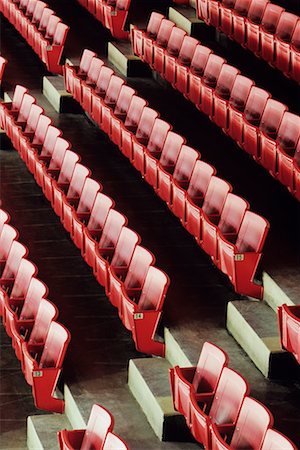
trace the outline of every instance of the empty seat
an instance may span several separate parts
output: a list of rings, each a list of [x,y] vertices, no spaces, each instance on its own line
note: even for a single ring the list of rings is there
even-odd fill
[[[280,336],[281,344],[283,348],[292,353],[299,364],[300,364],[300,305],[290,306],[284,304],[278,308],[278,317]]]
[[[212,53],[209,57],[203,73],[201,89],[201,104],[196,105],[202,112],[211,117],[212,116],[213,102],[214,93],[217,83],[219,77],[221,72],[222,67],[226,62],[223,58],[218,56]]]
[[[36,128],[33,134],[25,135],[24,134],[20,135],[19,146],[19,153],[21,157],[28,166],[29,164],[29,156],[30,154],[32,161],[31,160],[32,170],[34,170],[34,164],[35,162],[34,157],[35,151],[35,147],[40,148],[44,142],[47,133],[48,127],[52,124],[52,120],[48,117],[43,114],[41,114],[38,121]]]
[[[113,75],[110,80],[106,93],[105,97],[101,103],[100,122],[100,127],[106,134],[110,135],[110,119],[116,105],[122,88],[125,83],[123,79],[115,75]]]
[[[262,250],[269,228],[269,224],[266,219],[250,211],[246,211],[238,235],[235,245],[220,234],[218,240],[219,249],[220,267],[223,273],[227,274],[235,289],[239,293],[257,298],[262,298],[263,292],[263,287],[260,282],[256,281],[255,278],[257,267],[262,255]]]
[[[144,42],[145,47],[144,48],[144,59],[150,66],[154,68],[155,60],[155,55],[164,51],[162,50],[167,48],[168,43],[172,30],[175,26],[174,22],[164,18],[160,23],[159,29],[156,36],[155,40],[148,40]]]
[[[8,216],[7,216],[3,218],[3,212],[4,211],[0,210],[2,214],[1,213],[2,223],[2,227],[0,235],[0,273],[2,273],[4,269],[13,241],[18,239],[19,234],[18,234],[17,230],[8,224],[7,224],[3,221],[8,221]]]
[[[211,442],[210,429],[211,424],[215,424],[216,428],[225,429],[229,429],[235,427],[242,404],[246,395],[248,395],[250,390],[247,381],[239,374],[231,369],[224,367],[222,372],[214,394],[210,393],[196,394],[195,396],[192,390],[191,395],[191,419],[190,428],[192,433],[196,440],[207,448],[212,448]]]
[[[188,425],[190,424],[191,392],[194,392],[195,399],[200,394],[207,393],[213,396],[214,394],[224,367],[228,365],[228,356],[222,349],[209,342],[205,342],[203,345],[197,365],[198,366],[192,367],[180,368],[179,366],[169,369],[171,391],[175,410],[184,415],[185,418]]]
[[[23,343],[22,350],[24,357],[24,373],[27,383],[32,386],[33,393],[35,404],[37,408],[49,411],[62,413],[64,409],[64,400],[58,398],[53,396],[59,376],[61,372],[64,359],[70,339],[70,334],[68,330],[59,323],[52,321],[43,347],[39,349],[38,353],[34,355],[35,347],[27,343]],[[30,353],[33,352],[34,356]]]
[[[12,101],[13,102],[0,102],[0,125],[3,130],[6,130],[6,117],[10,114],[17,114],[19,111],[24,96],[28,91],[28,89],[20,85],[16,85],[13,96]]]
[[[138,56],[143,60],[144,58],[144,53],[148,47],[152,49],[152,41],[155,40],[160,26],[161,22],[165,17],[161,14],[156,12],[152,12],[147,25],[147,29],[145,30],[140,29],[134,26],[132,30],[132,41],[133,49],[134,53]],[[144,43],[148,41],[146,40],[150,41],[148,43]]]
[[[124,123],[120,122],[118,123],[119,127],[119,130],[116,129],[115,132],[119,134],[121,142],[121,146],[120,148],[123,154],[128,157],[132,151],[132,136],[137,130],[140,120],[142,114],[144,109],[147,105],[147,101],[136,95],[134,95],[130,103]]]
[[[297,450],[297,447],[285,436],[276,430],[269,428],[266,433],[263,442],[263,446],[262,444],[261,450]]]
[[[1,56],[0,57],[0,86],[2,81],[2,80],[6,64],[7,64],[7,60]]]
[[[32,16],[30,20],[27,20],[26,27],[27,38],[26,38],[29,45],[33,47],[34,39],[34,34],[41,20],[44,10],[48,5],[42,1],[38,0],[37,2],[36,0],[36,5]]]
[[[72,66],[66,63],[64,67],[64,77],[66,90],[73,95],[74,91],[74,81],[73,83],[74,78],[79,78],[79,81],[82,76],[86,76],[92,61],[96,54],[90,50],[85,49],[82,54],[79,66]]]
[[[37,169],[38,166],[44,165],[44,160],[48,161],[52,156],[57,138],[62,135],[62,131],[51,125],[47,127],[47,128],[44,140],[41,144],[35,143],[37,144],[31,144],[28,149],[27,156],[27,165],[30,171],[36,176],[37,170],[42,170],[41,167]]]
[[[89,114],[91,114],[92,91],[96,86],[99,76],[102,66],[103,68],[104,62],[100,59],[95,57],[92,60],[86,75],[86,77],[74,78],[74,97],[82,106],[85,111]]]
[[[236,0],[222,0],[222,2],[220,2],[220,24],[219,29],[225,34],[229,36],[232,36],[232,29],[233,25],[232,20],[234,7],[236,2]],[[209,11],[210,15],[212,15],[211,11]]]
[[[277,169],[279,181],[286,186],[292,191],[293,189],[293,161],[297,147],[300,147],[300,117],[287,111],[283,116],[278,132],[276,143],[277,157]]]
[[[114,419],[110,412],[98,404],[94,404],[92,408],[86,429],[80,430],[62,430],[58,432],[58,437],[60,448],[62,450],[77,450],[81,449],[83,450],[88,448],[103,449],[104,444],[108,432],[112,431],[114,424]]]
[[[16,128],[16,133],[14,133],[12,140],[14,148],[20,153],[21,152],[20,141],[23,137],[28,138],[33,137],[38,125],[39,120],[44,111],[41,107],[35,104],[32,104],[30,110],[29,115],[25,124],[18,130]]]
[[[261,24],[261,30],[260,51],[259,53],[261,57],[271,64],[274,62],[274,57],[275,47],[274,38],[276,30],[280,17],[285,9],[277,5],[272,3],[268,3],[264,12]]]
[[[227,114],[228,104],[235,81],[240,72],[234,67],[227,64],[223,64],[216,86],[215,90],[213,94],[213,109],[211,112],[213,121],[222,128],[226,130],[228,126],[228,116]]]
[[[299,16],[290,13],[285,11],[281,14],[276,30],[275,37],[276,55],[274,64],[278,69],[287,74],[289,74],[290,70],[291,58],[291,42],[292,38],[296,25],[299,20]]]
[[[136,93],[136,91],[130,87],[123,84],[119,95],[113,112],[111,112],[110,119],[110,124],[107,124],[107,128],[109,135],[110,139],[119,147],[121,147],[121,123],[124,123],[130,105],[133,97]]]
[[[4,226],[4,225],[9,223],[10,219],[10,218],[9,214],[5,211],[1,209],[0,210],[0,246],[1,244],[1,233]],[[0,262],[1,260],[2,259],[0,255]]]
[[[129,36],[129,31],[125,30],[125,26],[131,1],[132,0],[116,0],[115,6],[111,6],[106,4],[103,4],[104,25],[109,29],[113,37],[117,39],[127,39]]]
[[[261,448],[266,431],[270,428],[272,428],[273,422],[273,418],[269,410],[262,404],[250,397],[245,397],[244,401],[241,408],[240,413],[233,432],[232,438],[225,441],[222,436],[226,433],[219,433],[217,425],[213,424],[211,429],[212,433],[212,448],[216,450],[221,450],[232,449],[236,450],[249,449],[257,449]]]
[[[186,32],[180,28],[174,26],[171,32],[166,49],[162,47],[154,45],[154,57],[153,68],[158,72],[171,83],[175,81],[175,68],[176,60],[179,54]]]
[[[187,94],[187,85],[188,75],[193,57],[197,47],[199,44],[198,40],[190,36],[185,36],[176,62],[175,69],[175,76],[172,82],[175,88],[179,91],[185,95]]]
[[[30,113],[31,107],[35,102],[35,98],[32,96],[26,93],[23,97],[18,113],[12,113],[6,117],[6,133],[11,140],[14,145],[17,141],[18,137],[24,127],[25,127]]]
[[[91,98],[91,113],[92,117],[99,126],[101,125],[101,97],[104,98],[106,94],[110,81],[111,77],[114,75],[114,71],[110,68],[106,66],[102,66],[100,70],[99,76],[95,88],[91,92],[92,97]]]
[[[252,0],[248,10],[247,20],[245,21],[246,29],[246,36],[247,36],[245,44],[246,47],[253,52],[258,54],[260,48],[260,44],[261,36],[260,27],[265,10],[270,0]]]
[[[125,442],[118,436],[110,432],[108,432],[104,443],[103,450],[129,450],[129,448]]]
[[[291,43],[291,64],[290,75],[296,82],[300,83],[300,21],[298,21],[296,25],[292,36]]]

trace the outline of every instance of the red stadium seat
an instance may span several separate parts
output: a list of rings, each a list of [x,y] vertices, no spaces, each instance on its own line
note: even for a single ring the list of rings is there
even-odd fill
[[[228,362],[228,355],[220,348],[209,342],[204,342],[197,366],[193,367],[180,368],[179,365],[169,370],[171,390],[173,399],[174,408],[185,417],[187,424],[190,425],[191,392],[194,392],[195,399],[197,399],[199,395],[206,393],[211,396],[214,396],[223,368],[227,366]]]
[[[223,64],[215,89],[213,93],[213,106],[210,112],[213,121],[219,126],[225,130],[227,130],[228,124],[228,114],[227,114],[229,99],[230,99],[232,90],[236,79],[239,74],[239,70],[234,67],[227,64]]]
[[[82,54],[79,66],[72,66],[66,63],[64,67],[64,72],[65,86],[67,91],[74,95],[74,84],[73,80],[76,78],[80,80],[81,77],[85,77],[90,67],[91,63],[93,59],[97,55],[95,53],[87,49],[85,49]]]
[[[262,255],[262,250],[269,228],[269,223],[262,217],[250,211],[246,211],[244,218],[240,227],[236,243],[232,243],[220,234],[218,240],[219,248],[220,268],[223,273],[227,274],[237,292],[257,298],[262,298],[263,292],[263,286],[255,281],[255,276],[258,264]]]
[[[160,55],[162,51],[167,48],[168,43],[172,30],[175,26],[174,22],[167,19],[163,19],[160,24],[160,26],[155,40],[151,41],[145,41],[145,52],[144,54],[145,60],[150,66],[154,68],[155,64],[156,56],[159,52]],[[149,49],[148,46],[152,46]]]
[[[1,236],[2,230],[5,224],[8,224],[10,220],[10,218],[9,214],[5,211],[1,209],[0,210],[0,265],[1,263],[2,258],[1,255],[1,245],[2,241]],[[17,236],[17,232],[15,230],[15,232]]]
[[[103,450],[129,450],[129,448],[125,442],[118,436],[110,432],[108,432],[104,443]]]
[[[216,428],[225,431],[234,428],[238,418],[245,396],[249,394],[249,386],[245,379],[238,373],[231,369],[224,367],[215,391],[215,395],[206,393],[194,395],[193,390],[191,393],[191,419],[190,428],[193,435],[197,442],[201,443],[207,449],[211,448],[210,424],[215,424]]]
[[[132,134],[136,132],[144,109],[147,105],[147,101],[138,96],[134,95],[131,102],[129,107],[127,113],[124,123],[120,122],[118,123],[119,129],[116,126],[114,134],[120,136],[121,144],[121,150],[124,155],[128,157],[131,153]]]
[[[1,56],[0,57],[0,86],[2,81],[2,80],[6,64],[7,64],[7,60]]]
[[[242,45],[244,45],[246,40],[246,27],[247,17],[252,0],[236,0],[232,16],[232,22],[233,26],[232,35],[233,39]]]
[[[274,64],[278,69],[287,74],[289,74],[290,70],[291,60],[291,42],[292,38],[296,25],[299,20],[299,16],[292,14],[288,12],[284,12],[280,17],[276,30],[275,37],[275,45],[276,49],[275,60]]]
[[[74,97],[82,106],[85,111],[89,114],[91,114],[92,90],[96,87],[98,78],[102,67],[103,67],[104,63],[101,59],[95,57],[92,60],[86,76],[81,78],[74,78],[74,89],[75,93]]]
[[[44,158],[48,159],[48,158],[52,156],[57,138],[62,135],[62,131],[54,126],[50,125],[47,129],[44,140],[41,144],[31,144],[29,150],[27,154],[28,167],[32,174],[36,175],[37,166],[43,163]]]
[[[154,45],[154,59],[153,68],[158,72],[172,84],[175,80],[175,65],[184,39],[186,35],[186,32],[180,28],[173,26],[168,42],[167,46],[165,50],[161,47]]]
[[[129,36],[129,32],[125,30],[125,25],[131,1],[132,0],[116,0],[115,7],[109,5],[103,4],[103,8],[104,24],[110,31],[113,37],[117,39],[127,39]]]
[[[233,432],[232,438],[229,441],[227,431],[219,433],[217,425],[212,424],[211,428],[212,434],[212,450],[221,450],[232,449],[236,450],[249,449],[259,449],[262,445],[266,431],[270,428],[272,428],[273,422],[273,417],[266,407],[254,399],[249,397],[245,397],[236,425]],[[224,436],[226,440],[222,437]]]
[[[196,47],[191,63],[189,73],[186,84],[184,79],[185,91],[186,91],[185,95],[190,101],[196,105],[199,105],[201,101],[201,93],[202,77],[209,58],[213,51],[207,47],[200,45]]]
[[[25,135],[24,134],[20,135],[19,146],[19,152],[21,157],[28,166],[29,160],[28,156],[30,155],[32,158],[31,164],[34,171],[34,161],[35,145],[39,149],[44,142],[47,133],[48,127],[52,124],[52,120],[48,117],[43,114],[41,114],[38,121],[37,126],[33,134]]]
[[[22,128],[24,128],[28,119],[32,105],[35,103],[35,98],[32,96],[26,93],[23,97],[18,113],[14,114],[11,114],[6,117],[6,133],[11,140],[14,146],[18,141],[18,137],[21,132]]]
[[[287,437],[280,433],[276,430],[269,428],[266,433],[263,442],[263,446],[262,444],[261,450],[297,450],[297,448]]]
[[[201,103],[195,104],[202,112],[211,117],[212,116],[213,102],[213,98],[218,79],[220,75],[222,67],[226,62],[223,58],[218,56],[212,53],[209,57],[203,73],[201,89]]]
[[[281,344],[283,348],[292,353],[299,364],[300,364],[300,305],[290,306],[284,304],[278,308],[278,317],[280,336]]]
[[[32,18],[26,21],[26,29],[25,34],[27,31],[27,41],[30,46],[33,46],[34,40],[34,32],[35,30],[38,26],[40,22],[45,8],[47,8],[47,4],[42,1],[38,0],[36,3],[36,6],[33,13]]]
[[[44,112],[43,108],[35,104],[32,104],[28,118],[26,122],[27,123],[23,125],[22,129],[16,130],[17,131],[13,137],[14,141],[13,140],[13,145],[18,151],[19,152],[21,151],[20,140],[24,137],[28,138],[28,139],[33,137],[35,132],[37,128],[40,117]]]
[[[275,45],[274,38],[276,30],[280,17],[284,10],[283,8],[277,5],[272,3],[268,3],[264,12],[261,25],[261,30],[260,51],[259,53],[261,57],[267,61],[268,63],[273,64],[274,60]]]
[[[197,47],[199,44],[198,40],[190,36],[185,36],[177,59],[175,67],[175,77],[172,82],[174,87],[183,94],[186,95],[187,93],[187,84],[189,69],[191,65],[192,60]]]
[[[247,36],[245,44],[248,49],[257,54],[259,53],[260,47],[260,42],[261,38],[260,27],[265,10],[270,0],[252,0],[252,1],[249,7],[247,18],[245,22],[246,28],[246,36]]]
[[[220,24],[219,29],[224,33],[229,36],[232,36],[232,28],[233,26],[232,21],[233,11],[236,1],[237,0],[222,0],[222,2],[220,2]]]
[[[300,117],[287,111],[283,116],[278,132],[276,143],[277,151],[277,169],[278,173],[277,176],[279,181],[284,185],[288,187],[291,192],[293,191],[293,161],[298,147],[300,150]]]
[[[0,105],[0,125],[2,129],[6,129],[6,117],[10,114],[17,114],[19,111],[24,96],[28,91],[28,89],[20,85],[16,85],[12,100],[12,102],[1,102]]]
[[[140,29],[134,26],[132,30],[132,35],[133,49],[134,53],[138,56],[143,60],[145,59],[144,53],[146,48],[152,48],[152,41],[156,39],[159,28],[161,23],[164,18],[162,14],[156,12],[152,12],[149,21],[147,25],[147,29],[145,30]],[[144,42],[149,41],[146,43]]]
[[[123,79],[115,75],[110,78],[110,81],[107,89],[106,94],[101,104],[100,121],[100,127],[106,134],[110,135],[110,121],[111,115],[117,103],[121,90],[125,83]]]
[[[136,91],[127,85],[123,85],[122,87],[113,112],[111,112],[110,119],[110,125],[106,125],[106,129],[109,134],[110,139],[119,147],[121,147],[121,132],[120,134],[121,125],[120,124],[124,122],[131,102],[133,97],[136,93]]]
[[[292,36],[291,43],[291,66],[290,75],[296,82],[300,83],[300,21],[298,21],[296,25]]]
[[[19,234],[18,234],[17,230],[8,224],[4,222],[3,221],[3,220],[8,221],[8,216],[4,216],[4,220],[1,214],[1,221],[2,227],[0,235],[0,268],[1,272],[0,273],[3,271],[13,242],[18,239]],[[3,214],[2,210],[0,210],[2,214]]]
[[[110,68],[106,66],[102,66],[99,75],[95,88],[91,92],[92,97],[91,98],[91,114],[96,123],[100,126],[101,122],[101,98],[104,98],[106,94],[110,81],[111,77],[114,75],[114,71]]]

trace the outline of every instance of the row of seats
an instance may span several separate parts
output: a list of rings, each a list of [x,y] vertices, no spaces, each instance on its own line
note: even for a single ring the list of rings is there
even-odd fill
[[[220,348],[209,342],[205,342],[202,349],[197,366],[182,368],[177,366],[169,370],[171,390],[174,408],[184,416],[194,438],[208,450],[244,449],[261,450],[297,450],[296,446],[286,437],[272,428],[273,424],[273,417],[270,411],[262,404],[253,398],[249,397],[250,388],[246,380],[238,373],[232,369],[228,368],[228,355]]]
[[[271,66],[275,67],[281,71],[287,76],[295,80],[300,84],[300,20],[299,16],[286,11],[282,7],[266,0],[197,0],[197,13],[198,17],[204,20],[208,25],[212,25],[243,46],[251,51],[257,56],[267,61]]]
[[[60,62],[69,28],[60,18],[56,16],[54,11],[49,8],[47,4],[40,0],[4,0],[0,2],[0,10],[4,15],[28,43],[43,62],[51,73],[62,74],[62,68]]]
[[[80,4],[90,12],[97,20],[101,22],[103,26],[107,28],[115,39],[129,39],[129,32],[125,30],[125,26],[130,6],[131,0],[78,0]]]
[[[282,347],[293,354],[299,365],[300,363],[300,305],[289,306],[285,304],[278,308],[278,315],[279,331],[281,342]]]
[[[147,353],[163,356],[165,348],[163,342],[155,340],[155,332],[161,316],[164,302],[170,279],[166,274],[154,266],[155,258],[152,253],[140,245],[141,238],[137,233],[127,227],[127,218],[115,209],[113,200],[102,193],[102,185],[91,178],[91,171],[80,163],[80,157],[70,149],[70,143],[62,138],[62,131],[53,126],[50,118],[45,115],[43,109],[35,104],[35,99],[26,92],[26,88],[17,85],[12,103],[2,104],[1,125],[31,172],[47,198],[77,247],[81,249],[83,258],[92,267],[97,281],[105,287],[107,295],[114,306],[118,308],[119,315],[125,327],[131,331],[137,350]]]
[[[226,63],[224,59],[213,53],[211,49],[200,44],[198,40],[186,35],[185,31],[175,26],[173,22],[154,12],[151,16],[146,30],[132,29],[132,43],[134,53],[147,63],[164,78],[169,82],[213,121],[244,150],[269,171],[271,175],[277,179],[288,188],[291,193],[300,201],[300,117],[289,112],[287,106],[272,99],[270,93],[255,86],[254,81],[240,74],[238,69]]]
[[[107,450],[129,450],[129,448],[125,442],[113,432],[114,422],[114,418],[111,413],[99,404],[94,404],[92,408],[86,429],[78,430],[62,430],[58,432],[58,439],[60,450],[84,450],[88,449]]]
[[[3,57],[0,54],[0,87],[1,85],[1,84],[5,68],[6,64],[7,64],[7,60]]]
[[[19,233],[8,223],[10,219],[6,212],[0,209],[0,313],[2,321],[8,335],[12,340],[12,345],[19,360],[27,383],[31,386],[36,407],[44,410],[63,413],[64,407],[64,400],[54,396],[56,385],[61,372],[64,359],[70,339],[70,333],[64,326],[56,322],[58,311],[55,305],[48,300],[48,288],[42,281],[37,278],[37,267],[27,259],[28,249],[18,241]]]
[[[231,193],[232,188],[230,184],[215,176],[215,168],[201,160],[199,152],[187,146],[183,137],[173,132],[171,125],[159,118],[159,113],[148,106],[146,101],[142,98],[108,67],[89,50],[85,50],[79,67],[65,65],[65,87],[100,127],[120,149],[153,188],[159,197],[165,201],[170,209],[181,221],[184,227],[195,237],[197,242],[211,257],[214,264],[229,277],[237,292],[258,298],[262,298],[263,288],[254,279],[269,225],[265,219],[250,211],[248,202]]]

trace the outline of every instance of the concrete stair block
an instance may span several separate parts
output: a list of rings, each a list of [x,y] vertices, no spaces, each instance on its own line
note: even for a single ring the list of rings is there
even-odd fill
[[[69,112],[71,113],[82,112],[78,104],[72,97],[72,95],[65,90],[63,76],[43,76],[43,94],[58,113],[65,113]]]
[[[268,273],[264,272],[263,274],[264,296],[264,301],[276,312],[278,307],[285,303],[288,305],[292,306],[300,302],[299,298],[297,303],[293,300],[294,296],[290,295],[287,291],[283,291],[277,281]]]
[[[66,383],[64,386],[65,409],[65,415],[70,423],[73,429],[80,429],[85,428],[89,417],[90,411],[87,411],[86,414],[82,413],[82,410],[79,409],[78,402],[69,386]]]
[[[57,431],[64,429],[72,429],[72,427],[65,415],[57,414],[48,414],[44,415],[29,416],[27,419],[27,446],[28,450],[57,450],[59,447],[57,437]]]
[[[265,377],[275,379],[282,379],[288,377],[291,371],[295,369],[295,364],[292,355],[281,349],[276,315],[268,305],[263,302],[248,300],[244,301],[237,301],[229,302],[227,308],[227,328],[238,343],[248,355]]]
[[[172,21],[179,27],[186,31],[190,35],[196,38],[202,39],[207,38],[211,35],[212,31],[210,26],[209,28],[202,20],[197,17],[195,9],[191,7],[171,6],[169,9],[168,18]]]
[[[193,365],[189,358],[184,350],[183,346],[179,344],[175,338],[173,333],[171,332],[169,328],[165,327],[164,331],[166,350],[165,357],[169,362],[172,368],[177,365],[181,367],[189,367]]]
[[[141,61],[139,57],[138,57],[133,54],[131,44],[126,42],[108,42],[108,59],[111,64],[116,67],[119,72],[125,76],[132,77],[147,76],[151,76],[151,71],[148,66]]]
[[[168,371],[170,365],[165,359],[151,358],[145,358],[143,359],[134,359],[129,361],[128,378],[128,382],[129,388],[145,414],[148,421],[159,439],[163,441],[190,441],[192,437],[186,425],[184,417],[179,414],[174,410],[170,391]]]

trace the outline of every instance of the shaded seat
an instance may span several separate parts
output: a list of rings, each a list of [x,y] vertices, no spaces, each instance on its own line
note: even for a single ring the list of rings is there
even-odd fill
[[[148,63],[154,69],[155,59],[155,53],[160,52],[159,48],[163,50],[167,48],[168,41],[170,37],[172,30],[175,26],[174,22],[171,21],[165,18],[163,18],[161,22],[155,39],[147,39],[144,43],[144,61]]]
[[[278,318],[280,337],[282,347],[293,354],[299,365],[300,363],[300,305],[288,305],[284,304],[278,308]]]
[[[18,239],[19,234],[17,230],[13,227],[7,223],[5,223],[9,221],[9,216],[1,209],[1,222],[0,243],[0,273],[2,274],[13,242]]]
[[[120,149],[125,156],[128,157],[132,154],[132,135],[136,133],[140,120],[142,114],[144,109],[147,105],[147,101],[136,95],[133,95],[124,121],[115,122],[115,126],[114,133],[116,139],[117,135],[120,140]]]
[[[161,74],[168,82],[173,83],[175,80],[175,72],[176,62],[185,37],[186,36],[186,32],[180,28],[173,26],[168,42],[167,46],[165,50],[163,48],[154,46],[154,62],[153,66],[155,70]]]
[[[114,419],[111,413],[99,404],[94,404],[92,408],[86,429],[80,430],[62,430],[58,432],[58,437],[59,445],[61,450],[75,450],[92,448],[99,449],[103,449],[108,433],[112,431],[114,426]]]
[[[213,108],[211,112],[211,117],[214,122],[223,129],[227,130],[228,126],[228,113],[227,113],[229,101],[234,84],[235,81],[240,72],[234,67],[227,64],[223,64],[216,86],[214,93],[213,102]]]
[[[7,60],[3,57],[0,54],[0,86],[1,84],[6,64],[7,64]]]
[[[24,359],[24,375],[27,382],[32,388],[35,404],[37,408],[49,411],[62,413],[64,410],[64,400],[54,396],[56,385],[61,372],[64,359],[71,337],[69,331],[59,323],[52,321],[50,325],[46,339],[42,348],[38,348],[33,344],[23,343],[22,348]]]
[[[219,16],[220,14],[220,23],[219,28],[222,32],[228,36],[232,36],[233,20],[233,11],[235,6],[236,0],[222,0],[219,5],[220,9]],[[210,11],[210,15],[213,16],[212,12]]]
[[[261,450],[297,450],[297,447],[285,436],[281,433],[274,429],[269,428],[266,433],[263,442],[263,446],[262,444]]]
[[[64,66],[64,76],[65,86],[66,90],[72,94],[72,96],[75,94],[74,89],[74,78],[78,79],[80,85],[80,78],[85,77],[90,67],[92,60],[96,57],[96,53],[90,50],[85,49],[82,54],[79,66],[72,66],[67,63]]]
[[[30,170],[33,175],[36,175],[38,166],[44,165],[44,161],[48,161],[52,156],[57,138],[62,135],[62,131],[52,125],[48,125],[43,142],[39,143],[32,143],[28,146],[27,157],[26,157],[28,169]],[[47,125],[48,120],[45,124]],[[41,167],[38,169],[41,170]]]
[[[236,425],[231,432],[219,432],[217,425],[212,424],[211,428],[212,442],[212,448],[215,450],[222,450],[231,449],[235,450],[250,449],[257,449],[261,448],[265,434],[269,428],[272,428],[273,422],[273,417],[269,410],[263,405],[256,400],[250,397],[245,397],[244,401],[241,408]]]
[[[92,111],[91,102],[92,104],[92,90],[96,87],[97,83],[100,73],[102,66],[103,68],[104,62],[100,59],[95,56],[92,60],[86,75],[79,78],[74,78],[74,97],[81,105],[85,111],[90,115]]]
[[[156,12],[152,12],[148,22],[146,30],[140,29],[133,25],[132,34],[132,40],[133,52],[143,60],[150,61],[149,56],[145,56],[146,49],[151,49],[152,53],[152,41],[156,39],[159,28],[161,23],[164,18],[162,14]]]
[[[123,84],[120,91],[114,110],[110,112],[109,123],[103,123],[106,131],[109,135],[110,138],[120,149],[121,145],[121,124],[125,121],[129,107],[131,103],[133,96],[136,95],[136,91],[130,87]]]
[[[275,48],[276,48],[274,65],[285,74],[289,75],[290,71],[291,61],[291,42],[293,34],[297,24],[300,20],[298,15],[290,13],[286,11],[281,14],[281,15],[276,28],[275,39]]]
[[[186,93],[185,95],[190,101],[196,105],[199,105],[201,102],[201,94],[202,78],[209,58],[212,53],[211,49],[202,45],[198,45],[196,48],[191,62],[190,69],[186,83],[186,87],[185,89]]]
[[[270,0],[252,0],[250,5],[248,11],[247,19],[245,23],[246,29],[246,34],[247,38],[245,44],[246,47],[253,52],[258,54],[260,50],[261,40],[261,33],[260,28],[263,16],[266,8]]]
[[[188,75],[193,57],[195,53],[196,49],[199,44],[198,40],[190,36],[185,36],[183,40],[182,45],[180,49],[178,57],[175,63],[170,58],[169,66],[172,71],[174,70],[174,76],[172,80],[168,75],[168,81],[172,82],[173,86],[184,95],[187,95],[188,84],[187,86]],[[173,70],[173,65],[175,66]]]
[[[188,425],[190,425],[191,393],[193,392],[196,399],[198,398],[198,394],[206,393],[213,396],[219,381],[223,368],[227,366],[228,362],[228,355],[220,348],[209,342],[204,342],[197,365],[198,366],[181,368],[179,366],[169,369],[170,383],[174,409],[176,410],[184,416]]]
[[[92,117],[99,127],[101,123],[101,99],[105,97],[107,92],[111,77],[114,75],[114,71],[108,67],[103,65],[100,70],[96,85],[91,91],[91,113]]]
[[[216,387],[215,394],[199,393],[196,396],[192,390],[191,395],[191,421],[190,426],[191,432],[197,442],[201,443],[206,448],[212,448],[211,441],[211,433],[210,428],[213,423],[218,431],[228,432],[235,427],[245,396],[249,394],[250,389],[246,380],[237,372],[227,367],[224,367],[220,376],[219,381]]]
[[[95,102],[94,105],[98,110],[96,114],[99,126],[103,131],[109,135],[110,131],[110,118],[113,111],[115,107],[121,90],[124,84],[125,83],[123,79],[116,75],[112,75],[109,82],[105,95],[103,99],[99,97],[99,101],[97,103],[97,108]]]
[[[300,83],[300,21],[298,21],[296,25],[292,36],[291,43],[291,66],[290,71],[289,73],[291,78],[293,78],[296,82]]]
[[[205,67],[201,82],[201,97],[200,103],[196,104],[197,108],[207,115],[211,117],[213,112],[213,102],[214,94],[218,79],[221,73],[222,67],[226,62],[223,58],[214,54],[211,54],[208,59],[207,63]]]
[[[232,38],[240,44],[244,46],[247,38],[246,32],[246,28],[247,18],[250,6],[251,6],[252,0],[236,0],[233,10],[232,19]]]
[[[48,5],[44,2],[40,0],[36,0],[36,5],[33,12],[32,17],[27,18],[26,23],[23,19],[23,33],[27,36],[26,39],[29,45],[33,47],[34,39],[34,34],[35,30],[39,25],[40,22],[43,15],[44,10]]]
[[[287,111],[283,116],[278,132],[277,139],[275,144],[277,152],[277,178],[282,184],[288,187],[290,191],[293,191],[293,161],[298,147],[300,150],[300,117]]]
[[[273,64],[275,56],[275,42],[274,38],[277,26],[281,16],[284,11],[282,7],[272,3],[268,3],[264,12],[261,24],[261,35],[259,55],[264,59],[270,64]]]

